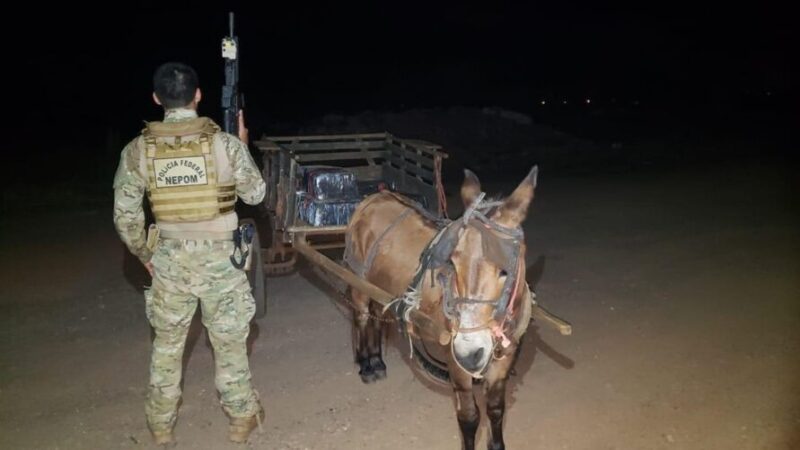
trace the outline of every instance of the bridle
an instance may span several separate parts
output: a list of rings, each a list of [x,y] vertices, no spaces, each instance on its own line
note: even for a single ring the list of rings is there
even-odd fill
[[[419,308],[425,273],[431,271],[431,285],[434,286],[434,270],[440,269],[436,278],[443,291],[442,308],[451,325],[451,334],[470,333],[490,329],[504,348],[511,344],[503,329],[513,310],[513,302],[518,292],[519,285],[518,281],[522,271],[521,244],[524,238],[522,227],[509,228],[499,224],[489,218],[492,210],[503,203],[499,201],[484,202],[485,193],[482,192],[465,211],[461,218],[445,223],[423,251],[417,271],[406,293],[387,306],[395,305],[397,317],[407,321],[410,308]],[[507,273],[506,278],[499,297],[494,299],[482,299],[456,296],[454,282],[456,270],[451,258],[460,239],[468,228],[472,228],[481,233],[481,242],[484,257]],[[480,305],[492,305],[494,310],[491,318],[479,325],[462,328],[461,311],[465,305]]]

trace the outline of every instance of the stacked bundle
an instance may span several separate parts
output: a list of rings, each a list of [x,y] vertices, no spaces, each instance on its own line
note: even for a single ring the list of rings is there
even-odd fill
[[[309,168],[305,173],[303,178],[305,190],[298,192],[298,216],[312,226],[346,225],[347,224],[356,206],[361,200],[355,176],[352,172],[342,168],[328,167],[324,168]]]

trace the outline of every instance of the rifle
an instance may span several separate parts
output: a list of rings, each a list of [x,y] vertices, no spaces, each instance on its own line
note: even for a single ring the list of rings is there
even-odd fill
[[[234,15],[231,11],[229,14],[229,36],[224,37],[222,41],[222,56],[224,60],[224,66],[225,82],[222,88],[222,106],[224,115],[223,119],[224,131],[238,137],[238,112],[244,108],[244,96],[239,90],[239,78],[238,37],[234,35]]]

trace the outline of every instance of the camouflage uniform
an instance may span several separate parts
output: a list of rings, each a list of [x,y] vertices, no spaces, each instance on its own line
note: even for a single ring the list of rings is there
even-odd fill
[[[114,182],[115,200],[113,218],[119,235],[130,251],[144,263],[152,262],[155,274],[151,288],[145,291],[146,315],[156,334],[150,364],[150,379],[145,411],[148,424],[152,430],[170,430],[176,421],[178,404],[181,397],[182,357],[190,323],[200,299],[203,321],[214,349],[215,359],[215,385],[220,393],[223,410],[231,417],[251,417],[262,408],[251,383],[246,344],[250,322],[255,312],[255,304],[245,272],[233,266],[229,258],[233,251],[233,242],[229,240],[160,239],[153,253],[147,248],[142,201],[148,187],[141,135],[130,142],[123,150]],[[213,145],[223,147],[232,167],[228,169],[236,185],[236,195],[248,204],[256,204],[264,199],[266,185],[246,146],[237,137],[219,131],[214,137]],[[215,231],[234,230],[239,222],[234,211],[204,223],[188,223],[188,229],[197,231],[207,227]],[[197,119],[197,113],[189,108],[166,111],[164,124]]]

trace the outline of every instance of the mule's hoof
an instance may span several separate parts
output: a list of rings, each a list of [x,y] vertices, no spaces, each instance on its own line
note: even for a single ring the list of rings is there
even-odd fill
[[[387,367],[380,357],[381,356],[375,356],[370,358],[370,366],[375,374],[376,380],[381,380],[386,378]]]
[[[374,371],[371,366],[368,358],[364,358],[363,360],[359,361],[360,370],[359,371],[359,375],[363,383],[368,384],[375,381],[375,375]]]
[[[371,370],[363,371],[363,370],[359,372],[361,379],[364,384],[369,384],[373,383],[379,379],[377,374],[372,370],[370,369]]]

